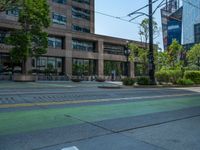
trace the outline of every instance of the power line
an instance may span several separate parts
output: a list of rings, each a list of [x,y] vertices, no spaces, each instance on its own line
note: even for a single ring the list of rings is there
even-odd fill
[[[128,14],[127,16],[129,16],[129,17],[135,14],[135,13],[140,11],[147,7],[151,4],[155,3],[156,2],[160,0],[154,0],[153,2],[142,7],[138,9],[133,12]]]
[[[103,13],[105,12],[94,11],[95,13],[106,16],[112,18],[116,19],[130,23],[139,25],[139,23],[135,22],[131,22],[128,20],[124,19],[122,19],[126,17],[122,17],[114,16],[109,14]]]

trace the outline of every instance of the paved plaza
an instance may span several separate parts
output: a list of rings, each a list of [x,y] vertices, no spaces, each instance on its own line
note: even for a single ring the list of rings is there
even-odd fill
[[[107,83],[89,82],[76,83],[68,82],[44,82],[28,83],[0,82],[0,150],[60,150],[74,146],[79,150],[134,150],[132,149],[141,150],[200,150],[200,87],[186,88],[140,88],[126,87],[122,86],[120,82],[111,82]],[[115,87],[113,88],[98,88],[101,86]],[[121,88],[115,88],[116,86]]]

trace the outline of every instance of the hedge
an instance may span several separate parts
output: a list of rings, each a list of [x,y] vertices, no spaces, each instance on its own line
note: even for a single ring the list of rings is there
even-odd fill
[[[194,85],[194,82],[192,80],[188,79],[179,79],[177,82],[177,84],[182,85]]]
[[[138,77],[137,80],[137,84],[140,85],[149,85],[150,83],[149,77]]]
[[[186,71],[184,75],[185,80],[186,79],[190,79],[192,81],[196,84],[200,84],[200,71]]]
[[[155,76],[158,82],[162,82],[169,83],[169,82],[175,84],[177,83],[178,79],[183,78],[183,72],[180,70],[162,70],[158,72],[156,72]]]
[[[136,81],[134,78],[125,78],[122,80],[123,84],[123,85],[130,86],[134,85]]]

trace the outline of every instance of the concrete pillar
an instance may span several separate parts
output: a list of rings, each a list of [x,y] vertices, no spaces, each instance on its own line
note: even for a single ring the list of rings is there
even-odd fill
[[[130,77],[134,78],[135,76],[135,63],[133,62],[130,63],[130,69],[129,67],[130,73]]]
[[[104,77],[104,44],[103,40],[99,40],[97,44],[97,49],[99,54],[98,57],[98,76],[100,77]]]
[[[65,70],[64,68],[64,73],[67,75],[72,76],[72,58],[69,57],[65,57],[64,62],[64,66]]]
[[[72,76],[72,36],[71,34],[67,34],[65,40],[65,48],[66,52],[64,60],[64,72],[67,76],[68,75]]]
[[[28,74],[31,70],[32,72],[32,59],[33,58],[29,57],[26,62],[26,67]]]

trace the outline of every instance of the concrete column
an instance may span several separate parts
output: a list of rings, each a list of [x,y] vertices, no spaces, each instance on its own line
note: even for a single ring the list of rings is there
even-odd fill
[[[31,72],[32,68],[32,58],[31,57],[27,59],[26,64],[27,72],[29,73],[30,70]]]
[[[65,66],[64,73],[67,75],[72,76],[72,58],[66,57],[65,56],[64,63],[64,68]]]
[[[68,75],[72,76],[72,38],[71,34],[66,34],[65,43],[65,48],[66,52],[64,60],[64,72],[67,76]]]
[[[134,71],[135,67],[135,63],[133,61],[132,63],[131,61],[129,70],[130,72],[130,77],[134,78],[135,76],[135,69]]]
[[[104,77],[104,44],[103,40],[99,40],[97,44],[97,49],[99,54],[98,57],[98,76],[100,77]]]

